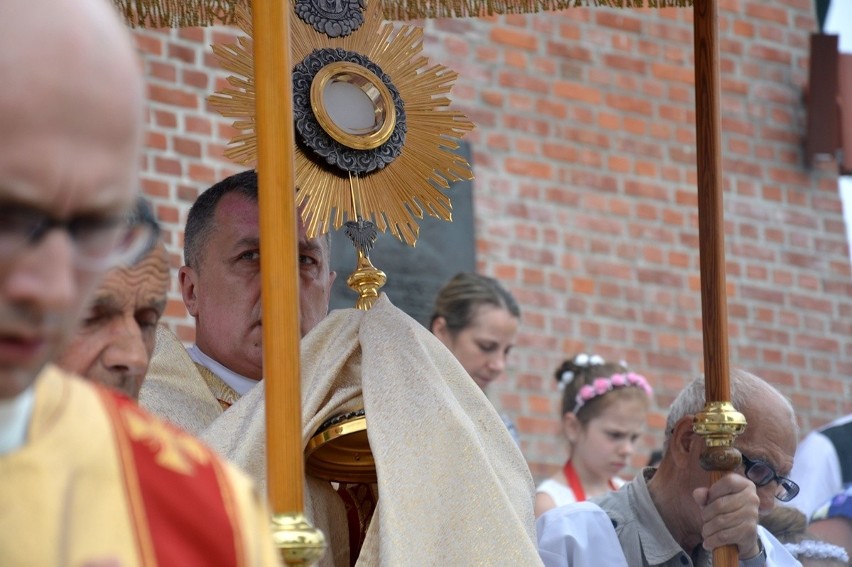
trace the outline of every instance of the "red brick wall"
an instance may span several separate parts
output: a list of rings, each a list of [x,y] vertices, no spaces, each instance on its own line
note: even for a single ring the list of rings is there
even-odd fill
[[[514,418],[522,432],[524,452],[537,479],[551,473],[564,457],[558,426],[559,396],[551,376],[566,355],[583,350],[626,361],[651,379],[657,394],[648,433],[633,464],[643,464],[649,451],[660,444],[666,408],[684,381],[702,371],[702,350],[699,284],[691,9],[654,10],[573,9],[559,14],[426,22],[425,50],[434,62],[443,63],[461,74],[452,97],[478,126],[470,139],[474,153],[478,269],[503,281],[519,299],[523,312],[522,330],[507,379],[490,393],[495,404]],[[801,152],[805,118],[802,101],[807,73],[809,31],[815,28],[812,2],[792,0],[770,6],[758,0],[722,1],[720,25],[727,265],[731,363],[766,377],[792,397],[805,430],[852,410],[852,282],[835,170],[806,170]],[[142,183],[166,225],[175,268],[180,265],[181,227],[194,196],[214,181],[238,169],[221,156],[232,129],[204,100],[224,82],[208,44],[235,35],[234,30],[137,31],[150,88],[148,147],[143,163]],[[193,330],[175,289],[165,319],[190,341]]]

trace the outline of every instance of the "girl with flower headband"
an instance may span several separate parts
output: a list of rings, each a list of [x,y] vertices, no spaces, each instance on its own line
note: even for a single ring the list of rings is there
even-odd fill
[[[652,390],[646,379],[640,375],[629,371],[624,363],[617,364],[604,361],[600,356],[581,353],[563,363],[555,372],[556,381],[563,393],[562,402],[563,430],[568,443],[568,459],[560,471],[539,485],[536,492],[535,513],[537,517],[551,508],[581,501],[618,488],[625,482],[616,475],[628,464],[634,450],[634,444],[645,428]]]

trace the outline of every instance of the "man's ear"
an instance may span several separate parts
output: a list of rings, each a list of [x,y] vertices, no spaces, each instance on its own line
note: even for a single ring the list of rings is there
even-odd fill
[[[700,437],[695,434],[693,430],[693,415],[686,415],[675,424],[669,444],[668,450],[678,467],[684,468],[688,466],[691,458],[691,450],[693,443],[700,441]]]
[[[198,310],[197,305],[196,285],[197,279],[197,272],[188,266],[182,266],[178,272],[179,284],[186,309],[192,317],[197,317]]]

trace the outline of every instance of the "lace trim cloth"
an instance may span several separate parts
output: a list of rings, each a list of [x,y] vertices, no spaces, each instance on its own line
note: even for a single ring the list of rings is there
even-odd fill
[[[848,562],[849,558],[848,554],[844,548],[823,541],[811,540],[803,540],[796,543],[785,543],[784,546],[795,558],[800,559],[808,558],[815,559],[835,559],[844,562]]]

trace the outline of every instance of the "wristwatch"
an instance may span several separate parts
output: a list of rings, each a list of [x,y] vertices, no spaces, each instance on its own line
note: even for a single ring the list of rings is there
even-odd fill
[[[759,537],[758,536],[757,541],[759,548],[759,553],[751,558],[743,560],[744,559],[739,560],[739,567],[764,567],[766,563],[767,559],[766,551]]]

